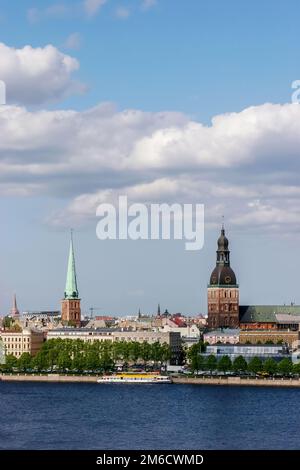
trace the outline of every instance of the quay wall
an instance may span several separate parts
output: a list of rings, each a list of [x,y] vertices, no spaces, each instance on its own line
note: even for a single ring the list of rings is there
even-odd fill
[[[260,386],[283,387],[300,387],[300,379],[288,378],[253,378],[231,377],[172,377],[172,382],[176,384],[203,385],[232,386]],[[65,383],[97,383],[98,376],[63,375],[55,374],[44,375],[34,374],[0,374],[0,381],[7,382],[48,382]]]
[[[300,387],[300,379],[286,378],[259,378],[225,377],[197,377],[193,378],[185,377],[174,377],[172,379],[173,383],[180,384],[210,385],[243,386],[261,386],[284,387]]]

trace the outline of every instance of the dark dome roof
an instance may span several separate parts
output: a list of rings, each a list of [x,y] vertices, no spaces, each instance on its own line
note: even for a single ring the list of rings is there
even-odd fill
[[[210,284],[213,285],[225,285],[229,286],[232,285],[236,285],[236,277],[234,272],[230,266],[217,266],[212,272],[210,279]]]

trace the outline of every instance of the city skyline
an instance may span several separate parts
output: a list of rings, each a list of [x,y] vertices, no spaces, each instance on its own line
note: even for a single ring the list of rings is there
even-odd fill
[[[75,227],[82,309],[85,313],[94,305],[111,314],[133,314],[140,309],[151,313],[160,301],[162,307],[188,314],[206,312],[206,284],[214,264],[215,240],[223,214],[231,242],[233,263],[239,280],[241,304],[280,304],[299,303],[298,282],[300,215],[299,165],[300,107],[292,102],[293,84],[300,76],[294,45],[298,38],[298,2],[254,2],[246,6],[235,0],[191,1],[188,8],[180,0],[134,0],[122,5],[116,0],[90,2],[86,0],[70,1],[18,2],[3,0],[0,18],[0,79],[6,83],[7,105],[0,105],[0,210],[1,222],[0,271],[0,312],[4,314],[11,308],[12,296],[16,291],[20,310],[58,309],[63,293],[68,228]],[[205,241],[203,249],[196,253],[185,253],[182,241],[99,241],[96,237],[96,207],[101,202],[115,203],[119,195],[127,195],[129,202],[153,203],[205,204]]]
[[[60,304],[63,304],[79,300],[78,310],[80,319],[80,305],[81,301],[84,306],[81,315],[93,315],[97,316],[106,315],[122,316],[146,314],[147,315],[155,315],[157,312],[157,306],[161,311],[167,310],[171,313],[181,313],[187,316],[194,316],[200,314],[208,315],[207,300],[207,288],[213,287],[211,284],[216,282],[216,277],[214,274],[217,268],[212,271],[208,271],[208,276],[206,286],[200,286],[200,292],[202,296],[204,291],[206,305],[203,311],[199,309],[195,311],[183,310],[172,308],[167,304],[164,304],[160,299],[157,304],[148,310],[143,308],[143,299],[141,295],[141,302],[136,310],[128,311],[114,311],[109,308],[99,307],[95,307],[96,303],[89,302],[88,298],[83,298],[79,291],[77,280],[77,265],[73,240],[73,235],[74,231],[72,228],[69,235],[69,252],[65,263],[66,267],[65,272],[65,288],[60,300],[53,302],[53,305],[48,305],[44,307],[35,306],[35,308],[27,308],[22,310],[26,312],[42,310],[54,311],[62,309]],[[218,259],[220,255],[220,241],[225,235],[224,222],[222,222],[221,229],[221,239],[216,236],[215,245],[216,243],[217,265],[218,268]],[[16,293],[13,292],[11,308],[6,312],[1,313],[3,316],[14,311],[18,311],[17,304]],[[248,304],[252,305],[256,304],[265,305],[276,305],[275,299],[270,299],[270,304],[258,302],[253,297]],[[294,305],[298,303],[292,300],[277,303],[279,305]],[[235,273],[231,270],[232,274],[230,276],[234,278],[234,282],[239,288],[239,280],[235,278]],[[81,277],[89,283],[89,277],[82,272]],[[240,304],[244,304],[242,295]],[[73,318],[66,316],[67,321]],[[226,283],[223,278],[222,284]],[[103,289],[105,292],[105,285]]]

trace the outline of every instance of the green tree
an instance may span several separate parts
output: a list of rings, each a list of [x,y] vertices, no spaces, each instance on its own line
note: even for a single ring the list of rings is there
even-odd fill
[[[187,354],[188,361],[191,363],[193,360],[194,359],[202,353],[205,352],[206,348],[205,344],[201,341],[197,342],[199,343],[194,344],[188,349]]]
[[[99,354],[94,350],[90,350],[92,351],[88,351],[88,352],[85,359],[85,368],[88,370],[92,370],[92,371],[96,370],[100,368],[100,361]]]
[[[224,356],[223,355],[219,361],[218,360],[217,368],[218,370],[223,372],[230,371],[232,366],[232,363],[230,357],[227,355]]]
[[[288,358],[283,358],[278,364],[278,371],[285,376],[291,374],[291,373],[293,370],[293,366],[292,361]]]
[[[59,369],[65,372],[66,370],[71,368],[71,360],[69,355],[67,351],[66,350],[62,350],[58,355],[57,361],[57,365]]]
[[[83,352],[76,352],[72,360],[72,369],[74,369],[80,372],[81,372],[84,370],[85,366],[85,356]]]
[[[277,371],[277,365],[276,361],[272,358],[268,358],[264,363],[263,366],[263,370],[271,375],[275,374]]]
[[[32,358],[30,354],[25,352],[25,353],[22,354],[18,360],[17,366],[19,369],[20,370],[25,372],[32,367]]]
[[[32,362],[32,366],[38,370],[36,371],[41,371],[46,369],[48,367],[48,363],[46,354],[41,350],[37,354],[33,359]]]
[[[243,356],[240,355],[234,359],[232,367],[235,372],[245,372],[247,369],[247,363]]]
[[[257,357],[255,357],[251,359],[248,365],[248,370],[253,373],[257,374],[258,372],[262,371],[263,367],[261,359]]]
[[[150,360],[151,356],[151,345],[145,341],[141,344],[140,351],[140,355],[143,360],[146,367],[147,362]]]
[[[7,316],[5,316],[2,321],[2,324],[5,329],[9,329],[11,326],[13,321],[11,317]]]
[[[206,367],[206,361],[204,356],[199,354],[194,356],[193,356],[190,362],[190,365],[192,372],[199,372],[200,370],[204,370]]]
[[[162,359],[165,364],[170,360],[171,356],[171,351],[170,347],[167,343],[163,343],[162,346]]]
[[[296,374],[300,374],[300,362],[298,363],[293,364],[293,373]]]
[[[5,369],[12,372],[13,368],[17,367],[18,363],[18,361],[16,357],[11,354],[9,354],[6,356]]]
[[[211,355],[208,356],[206,362],[206,367],[212,374],[212,371],[216,370],[217,366],[217,360],[215,356],[211,354]]]
[[[162,363],[163,359],[163,350],[161,344],[158,342],[156,342],[151,345],[151,359],[156,363],[154,364]]]
[[[130,356],[130,358],[135,364],[141,356],[141,344],[137,342],[131,342],[129,348]]]

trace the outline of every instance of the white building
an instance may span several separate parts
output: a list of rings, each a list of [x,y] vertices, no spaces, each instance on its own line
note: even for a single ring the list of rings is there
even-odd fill
[[[0,339],[0,364],[4,364],[5,362],[5,347],[3,342],[1,338]]]
[[[229,344],[238,344],[239,342],[240,330],[238,329],[225,329],[223,330],[216,330],[206,333],[204,333],[203,338],[204,342],[206,342],[211,345],[218,344],[216,343]]]
[[[175,332],[180,333],[181,337],[186,338],[199,338],[200,340],[200,331],[197,325],[193,324],[189,326],[180,327],[175,324],[174,325],[166,324],[158,330],[161,332]]]

